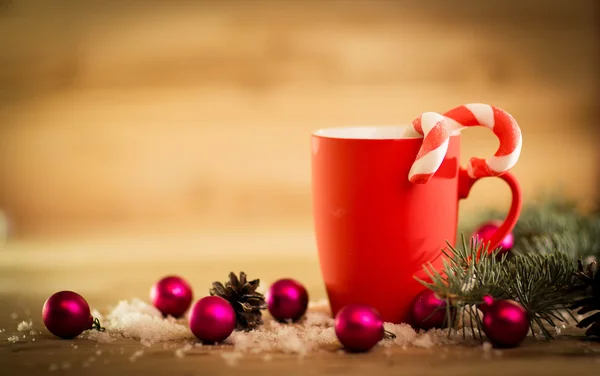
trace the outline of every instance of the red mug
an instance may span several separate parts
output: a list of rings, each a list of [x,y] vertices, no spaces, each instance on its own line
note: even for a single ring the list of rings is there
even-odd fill
[[[423,271],[424,265],[429,263],[438,270],[442,268],[443,252],[446,242],[455,243],[457,233],[459,200],[466,198],[477,179],[472,179],[460,165],[460,134],[450,138],[447,154],[438,171],[427,184],[411,184],[408,179],[409,171],[422,144],[422,138],[401,138],[405,127],[395,127],[355,127],[322,129],[312,134],[312,184],[314,224],[321,271],[333,315],[348,304],[368,304],[380,312],[383,321],[395,323],[409,322],[409,311],[413,300],[424,288],[414,277],[427,280],[427,276]],[[522,207],[522,196],[518,182],[511,173],[498,176],[508,184],[512,192],[512,202],[507,218],[490,240],[489,249],[494,249],[515,226]]]

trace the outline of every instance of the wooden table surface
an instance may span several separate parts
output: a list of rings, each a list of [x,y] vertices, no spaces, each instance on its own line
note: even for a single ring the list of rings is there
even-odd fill
[[[287,256],[264,253],[250,257],[247,253],[214,255],[198,252],[175,252],[160,259],[154,252],[143,258],[144,250],[154,247],[179,247],[181,240],[167,238],[160,240],[137,239],[133,242],[107,242],[100,244],[90,241],[62,243],[9,243],[0,250],[0,329],[5,329],[0,335],[0,375],[37,375],[49,373],[97,375],[164,375],[282,375],[428,375],[539,375],[593,374],[600,364],[600,343],[581,339],[581,332],[572,331],[547,344],[530,338],[521,346],[512,350],[484,351],[483,346],[445,346],[426,349],[414,348],[377,348],[367,354],[346,354],[334,348],[300,357],[293,354],[275,354],[267,361],[263,354],[246,355],[231,366],[223,356],[223,352],[232,352],[231,348],[197,347],[181,358],[174,355],[177,344],[157,344],[144,348],[139,341],[122,339],[108,344],[82,339],[68,341],[55,339],[44,330],[40,314],[44,299],[59,289],[73,289],[84,295],[92,307],[101,311],[123,299],[141,298],[146,300],[149,286],[165,273],[176,273],[185,276],[194,286],[197,295],[203,294],[213,280],[224,280],[230,270],[244,270],[252,277],[259,277],[267,284],[282,276],[297,278],[307,285],[312,300],[323,299],[324,293],[315,254],[291,253]],[[12,343],[6,339],[16,334],[18,322],[33,320],[34,329],[44,332]],[[142,349],[144,354],[132,362],[132,355]],[[96,249],[107,249],[103,253]]]

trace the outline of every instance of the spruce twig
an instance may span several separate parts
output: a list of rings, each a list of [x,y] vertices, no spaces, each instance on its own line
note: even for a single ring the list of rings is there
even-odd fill
[[[585,213],[577,209],[577,203],[565,199],[549,196],[539,203],[524,207],[518,222],[513,231],[515,242],[512,252],[516,254],[546,253],[558,250],[575,258],[582,258],[591,257],[600,260],[600,212]],[[469,226],[462,228],[462,232],[471,233],[480,222],[504,218],[505,213],[495,210],[489,210],[481,213],[471,220]]]
[[[469,319],[475,322],[471,326],[474,338],[481,337],[481,319],[477,314],[473,314],[474,307],[482,302],[484,296],[490,295],[497,299],[511,299],[519,302],[528,312],[531,324],[536,323],[545,339],[551,339],[553,335],[547,330],[546,325],[555,327],[557,323],[564,320],[558,312],[571,305],[575,299],[572,288],[576,284],[575,275],[577,267],[574,257],[559,250],[512,255],[509,259],[506,254],[500,254],[500,248],[489,251],[478,239],[471,239],[468,243],[463,234],[461,246],[453,247],[449,242],[444,253],[446,257],[443,269],[438,271],[429,266],[425,268],[431,282],[419,281],[424,285],[450,301],[463,313],[463,323],[468,310]]]

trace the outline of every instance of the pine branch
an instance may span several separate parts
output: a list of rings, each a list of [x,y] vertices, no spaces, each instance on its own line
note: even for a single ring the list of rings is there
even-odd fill
[[[567,307],[580,309],[586,312],[600,309],[598,303],[594,303],[600,289],[596,287],[596,293],[589,287],[596,283],[593,278],[581,278],[585,267],[590,268],[593,260],[600,260],[600,210],[587,213],[578,210],[576,202],[566,200],[560,195],[548,196],[534,204],[525,207],[513,232],[515,243],[509,255],[486,269],[483,264],[472,270],[485,274],[493,270],[496,275],[498,286],[489,286],[490,294],[499,298],[508,298],[520,301],[529,313],[533,323],[540,327],[545,338],[552,338],[545,325],[552,326],[563,319],[557,312],[564,308],[566,313],[573,315]],[[504,218],[504,213],[497,211],[486,211],[472,218],[469,225],[462,227],[460,231],[472,234],[476,227],[485,222],[495,219],[500,220]],[[588,329],[588,333],[600,334],[600,312],[590,316],[596,318],[583,320],[578,326],[585,327],[594,321],[593,325]],[[477,286],[475,291],[465,297],[465,301],[458,304],[464,307],[471,306],[486,288],[484,283]],[[442,287],[437,280],[430,288],[446,289],[451,294],[455,287]],[[576,273],[579,278],[574,279],[572,273],[575,262],[579,263],[581,271]],[[464,254],[466,246],[463,241],[463,248],[454,250]],[[484,264],[490,262],[487,258],[483,257]],[[458,279],[462,274],[452,274]]]
[[[600,258],[600,219],[596,216],[587,216],[575,210],[571,211],[559,210],[555,208],[530,207],[519,221],[513,232],[515,239],[514,253],[543,253],[556,250],[569,254],[574,258],[583,258],[591,256],[595,258]]]
[[[429,266],[425,269],[432,282],[418,281],[445,298],[463,314],[463,322],[465,312],[472,312],[473,307],[483,302],[484,296],[490,295],[497,299],[512,299],[519,302],[527,310],[532,324],[537,324],[547,340],[553,337],[547,329],[546,325],[556,326],[557,322],[564,321],[559,312],[572,304],[576,298],[573,292],[573,286],[577,284],[575,274],[577,268],[575,260],[569,254],[556,250],[545,253],[527,253],[508,256],[507,254],[500,255],[499,248],[489,252],[478,240],[472,239],[468,242],[462,235],[462,244],[456,248],[448,243],[448,249],[443,251],[446,257],[443,270],[438,271]],[[475,323],[471,325],[474,335],[481,337],[481,318],[475,314],[469,314],[467,318]],[[456,329],[457,319],[452,325]]]
[[[537,204],[526,206],[523,210],[518,222],[513,231],[515,242],[512,252],[516,254],[544,254],[559,251],[576,258],[583,258],[592,257],[600,261],[600,213],[583,213],[577,209],[577,203],[554,197],[550,197]],[[462,228],[462,232],[472,233],[479,224],[494,219],[500,220],[504,218],[504,213],[494,210],[483,212],[471,219],[470,223]]]

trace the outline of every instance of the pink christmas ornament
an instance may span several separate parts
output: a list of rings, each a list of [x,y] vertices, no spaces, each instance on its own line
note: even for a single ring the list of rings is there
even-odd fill
[[[190,306],[193,298],[193,294],[192,289],[186,280],[178,276],[167,276],[160,280],[151,288],[150,297],[153,305],[165,316],[181,317],[186,312]]]
[[[282,321],[288,321],[286,320],[296,321],[304,315],[308,307],[309,297],[307,291],[304,286],[295,280],[291,279],[281,279],[270,286],[269,290],[265,294],[268,309],[271,315],[276,319]]]
[[[42,317],[45,327],[54,335],[64,339],[68,339],[76,337],[84,331],[92,328],[93,321],[87,301],[80,295],[71,291],[61,291],[54,294],[47,299],[43,306],[42,313]]]
[[[445,318],[448,312],[446,299],[441,298],[430,289],[424,289],[416,297],[411,307],[411,324],[418,329],[422,329],[443,328],[447,326],[448,320]],[[453,315],[454,309],[450,306],[450,314]]]
[[[335,332],[338,339],[343,346],[348,350],[354,352],[364,352],[369,350],[384,338],[384,331],[383,322],[378,312],[373,308],[367,305],[357,304],[353,304],[344,307],[338,313],[335,318]]]
[[[483,326],[483,330],[490,341],[497,347],[514,347],[520,344],[525,338],[530,328],[528,315],[525,309],[517,302],[510,300],[495,300],[486,297],[485,302],[479,307],[484,314],[482,322]]]
[[[492,236],[496,233],[502,223],[497,221],[491,221],[481,225],[473,234],[472,237],[475,237],[484,243],[484,244],[491,240]],[[512,233],[508,233],[502,240],[500,244],[503,252],[509,251],[513,247],[514,243],[514,237]]]
[[[484,301],[476,306],[484,315],[486,313],[495,301],[495,299],[490,295],[485,295],[482,300]]]
[[[221,342],[227,338],[232,333],[236,326],[236,315],[232,307],[228,301],[218,296],[208,296],[199,300],[193,305],[189,315],[189,326],[191,331],[200,341],[208,343],[214,343]]]

